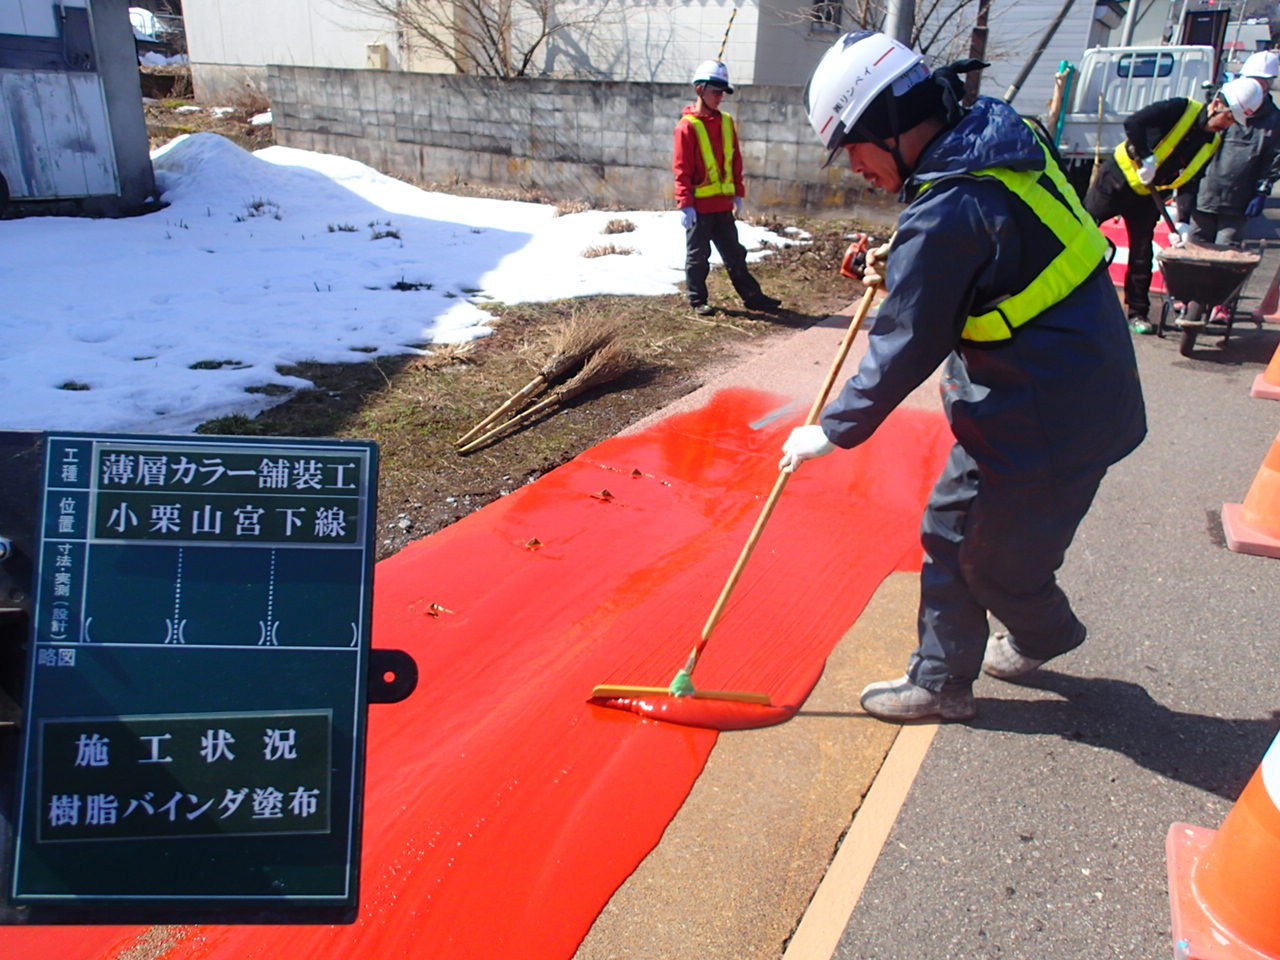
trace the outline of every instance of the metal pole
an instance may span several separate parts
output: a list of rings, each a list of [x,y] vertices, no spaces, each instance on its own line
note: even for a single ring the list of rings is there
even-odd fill
[[[883,31],[884,33],[909,46],[913,45],[912,33],[914,28],[915,8],[915,0],[889,0]]]
[[[1011,103],[1066,16],[1075,0],[1064,0],[1063,4],[1054,20],[1045,31],[1036,48],[1011,85],[1005,92],[1003,99]]]
[[[1122,25],[1121,42],[1120,46],[1131,46],[1133,35],[1138,19],[1137,15],[1140,4],[1140,0],[1128,0],[1128,4],[1124,20]]]

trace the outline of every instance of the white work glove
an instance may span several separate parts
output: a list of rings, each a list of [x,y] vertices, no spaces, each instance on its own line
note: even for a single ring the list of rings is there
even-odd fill
[[[1172,246],[1181,246],[1187,243],[1191,228],[1190,224],[1184,223],[1175,223],[1175,231],[1170,234],[1170,242]]]
[[[792,474],[802,462],[820,457],[832,452],[837,448],[828,439],[820,426],[815,424],[796,427],[783,444],[783,456],[779,463],[779,471]]]
[[[734,196],[734,202],[735,212],[737,215],[741,215],[744,203],[744,198],[741,196]]]
[[[682,224],[685,229],[691,228],[695,225],[697,218],[697,214],[695,208],[691,207],[685,207],[680,210],[682,217]]]
[[[1145,185],[1149,185],[1154,182],[1157,166],[1157,162],[1155,157],[1152,155],[1146,158],[1141,164],[1138,169],[1138,177],[1141,183]]]

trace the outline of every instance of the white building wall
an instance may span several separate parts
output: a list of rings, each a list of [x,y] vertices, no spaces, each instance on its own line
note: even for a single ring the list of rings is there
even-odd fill
[[[354,10],[337,0],[184,0],[183,9],[189,59],[198,98],[209,99],[246,85],[261,88],[267,63],[343,68],[362,68],[368,65],[367,44],[386,44],[390,69],[400,68],[394,24]]]
[[[984,95],[1002,97],[1021,71],[1061,7],[1061,0],[996,0],[990,17],[987,59],[993,65],[984,71],[980,91]],[[1013,104],[1022,114],[1041,114],[1051,98],[1058,66],[1063,59],[1077,65],[1089,43],[1095,8],[1093,4],[1076,2],[1073,6],[1013,98]]]

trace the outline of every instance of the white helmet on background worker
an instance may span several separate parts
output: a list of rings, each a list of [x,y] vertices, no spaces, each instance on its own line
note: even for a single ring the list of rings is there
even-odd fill
[[[1243,125],[1256,113],[1263,103],[1263,91],[1252,78],[1240,77],[1223,84],[1218,94],[1230,108],[1236,123]]]
[[[733,94],[733,88],[730,84],[727,67],[724,63],[717,60],[708,60],[700,63],[693,75],[692,82],[695,87],[704,84],[722,90],[727,94]]]
[[[805,104],[809,123],[828,151],[827,164],[855,133],[854,127],[879,94],[890,88],[893,95],[900,95],[928,76],[929,72],[920,54],[884,33],[862,30],[845,34],[828,50],[815,69],[805,90]]]
[[[1271,50],[1263,50],[1251,54],[1244,62],[1239,76],[1261,79],[1273,79],[1280,75],[1280,55]]]

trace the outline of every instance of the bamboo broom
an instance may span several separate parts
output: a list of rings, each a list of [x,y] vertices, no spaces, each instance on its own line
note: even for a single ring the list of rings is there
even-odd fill
[[[460,448],[459,453],[467,453],[511,427],[528,420],[594,387],[617,378],[632,369],[633,361],[628,351],[615,340],[611,340],[594,353],[575,376],[553,390],[550,395]]]
[[[535,377],[462,436],[453,442],[460,447],[504,415],[522,406],[577,364],[615,340],[618,334],[618,327],[585,321],[575,317],[557,329],[552,340],[552,355]]]

